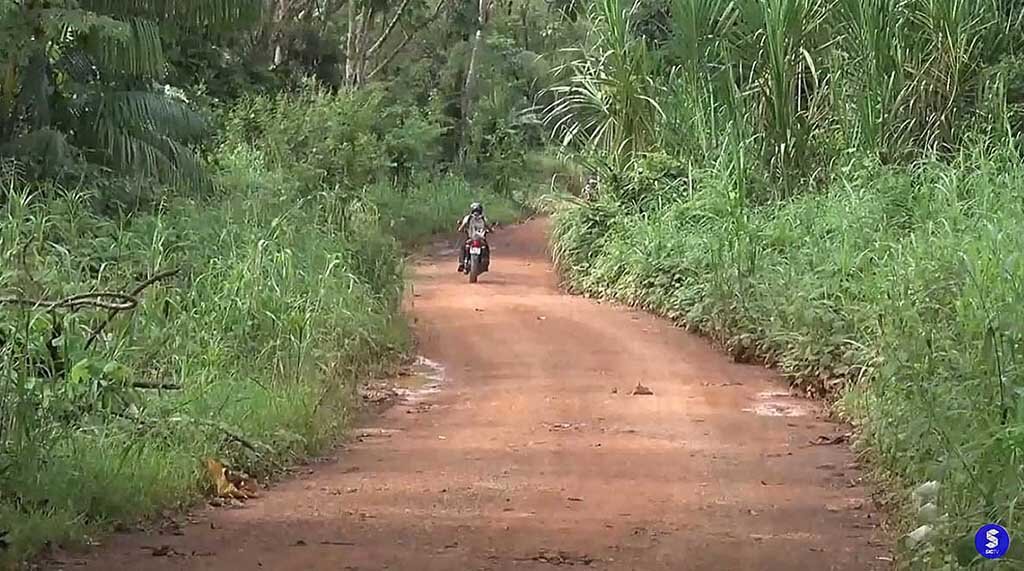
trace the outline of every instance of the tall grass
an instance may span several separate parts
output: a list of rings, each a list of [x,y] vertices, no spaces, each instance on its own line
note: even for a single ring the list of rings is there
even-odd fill
[[[523,206],[507,197],[489,192],[474,191],[464,179],[457,177],[423,179],[407,192],[397,194],[390,186],[381,184],[367,188],[365,192],[366,201],[373,206],[383,228],[402,242],[409,244],[430,236],[453,232],[471,201],[481,201],[485,207],[485,214],[490,221],[508,224],[520,218]]]
[[[1024,529],[1020,517],[1024,417],[1018,313],[1024,293],[1017,277],[1024,269],[1015,253],[1022,245],[1015,229],[1024,218],[1020,193],[1024,174],[1013,157],[999,160],[966,159],[951,166],[931,162],[908,172],[871,163],[851,166],[848,175],[824,191],[768,207],[747,208],[748,216],[737,221],[727,200],[729,180],[710,170],[696,174],[701,190],[657,210],[635,214],[610,200],[564,210],[557,216],[555,228],[556,260],[571,286],[591,294],[619,299],[670,317],[719,340],[738,360],[765,357],[810,395],[843,395],[840,408],[863,428],[863,440],[883,468],[911,486],[935,479],[943,483],[938,506],[949,518],[935,523],[937,539],[913,554],[930,565],[942,561],[955,541],[970,534],[985,522],[998,521],[1018,535]]]
[[[1017,31],[1024,13],[999,1],[929,0],[870,0],[866,2],[839,2],[834,13],[834,28],[847,31],[840,37],[839,69],[842,98],[838,115],[851,121],[845,125],[858,146],[880,153],[889,161],[904,158],[916,148],[950,151],[962,143],[966,124],[977,105],[978,92],[987,78],[985,71],[1019,49],[1022,37]]]
[[[645,307],[719,339],[739,361],[765,357],[807,393],[837,399],[837,409],[861,428],[858,444],[884,474],[906,490],[931,479],[940,483],[936,518],[908,510],[900,523],[908,529],[928,524],[928,540],[911,547],[899,542],[904,563],[927,570],[972,565],[971,535],[981,523],[999,522],[1019,536],[1024,442],[1017,309],[1021,302],[1018,230],[1022,223],[1020,154],[1022,69],[1018,59],[1024,10],[1010,2],[950,0],[739,0],[674,0],[671,9],[672,30],[653,59],[655,96],[663,113],[656,143],[644,153],[616,153],[617,144],[578,147],[579,154],[604,167],[596,199],[565,203],[556,218],[553,252],[571,287]],[[594,77],[593,68],[576,68],[578,75]],[[605,33],[599,20],[592,33]]]

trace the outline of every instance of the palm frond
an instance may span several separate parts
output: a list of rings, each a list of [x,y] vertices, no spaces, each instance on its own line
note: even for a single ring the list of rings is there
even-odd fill
[[[159,77],[164,71],[166,63],[158,26],[152,21],[136,18],[128,22],[127,33],[115,38],[106,38],[94,33],[89,44],[98,64],[103,69],[136,77]]]
[[[125,18],[120,14],[105,15],[81,9],[65,9],[50,8],[37,11],[40,20],[48,38],[58,38],[69,44],[79,40],[98,66],[113,72],[137,76],[155,77],[162,73],[165,64],[158,26],[153,21],[137,18]],[[111,16],[122,16],[118,19]]]
[[[173,99],[160,93],[140,91],[117,91],[104,93],[94,120],[98,123],[107,123],[113,127],[125,129],[135,126],[139,129],[182,140],[193,140],[205,133],[208,126],[201,115],[189,108],[187,104]]]
[[[126,37],[130,32],[129,27],[125,22],[110,16],[96,13],[88,10],[67,8],[41,8],[35,12],[42,27],[47,37],[52,38],[69,39],[77,35],[85,34],[100,33],[106,37]]]
[[[104,125],[97,135],[99,141],[106,150],[105,162],[114,168],[170,184],[196,188],[203,186],[208,182],[207,176],[194,153],[182,144],[169,137],[150,131]]]
[[[71,80],[80,84],[86,84],[100,80],[99,70],[93,57],[83,50],[72,49],[65,52],[59,59],[54,62],[54,67]]]
[[[552,100],[544,112],[545,122],[565,145],[576,143],[599,148],[612,155],[628,158],[632,153],[645,151],[654,143],[660,118],[664,115],[659,105],[651,95],[654,91],[653,74],[653,59],[643,39],[634,34],[631,19],[635,13],[637,4],[626,4],[619,0],[603,0],[592,7],[591,18],[594,23],[589,48],[579,51],[577,57],[555,70],[555,75],[566,78],[546,92]]]

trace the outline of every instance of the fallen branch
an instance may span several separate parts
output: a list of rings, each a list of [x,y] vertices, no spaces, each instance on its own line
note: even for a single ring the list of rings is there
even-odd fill
[[[173,391],[182,390],[182,386],[178,384],[155,381],[136,381],[132,383],[132,387],[138,389],[168,390]]]
[[[0,297],[0,305],[18,305],[49,310],[64,309],[76,310],[81,307],[93,307],[101,309],[107,309],[115,312],[133,309],[138,305],[137,299],[131,295],[115,292],[90,292],[88,293],[76,294],[57,301],[28,299],[14,296]]]
[[[809,441],[811,445],[820,446],[828,446],[842,444],[848,442],[850,437],[850,433],[845,433],[832,436],[820,435],[814,440]]]
[[[252,452],[259,459],[268,461],[274,465],[278,470],[283,470],[285,467],[272,457],[276,454],[276,450],[272,447],[262,442],[248,440],[221,422],[207,420],[196,418],[186,417],[187,419],[202,425],[219,430],[227,439],[240,445]]]
[[[101,309],[107,309],[113,313],[134,309],[138,304],[138,297],[144,290],[155,282],[177,274],[180,269],[162,271],[141,283],[129,293],[102,291],[89,292],[72,295],[57,301],[32,299],[15,296],[0,297],[0,305],[18,305],[49,310],[64,309],[76,310],[81,307],[93,307]]]
[[[257,458],[270,462],[277,469],[283,471],[285,467],[272,456],[277,454],[274,448],[262,442],[248,440],[228,427],[224,423],[187,416],[179,416],[163,419],[147,419],[134,414],[127,414],[115,411],[114,415],[141,425],[152,425],[172,422],[193,423],[211,428],[221,432],[229,441],[235,442],[255,454]]]
[[[148,287],[159,281],[175,275],[180,272],[180,269],[173,269],[160,272],[145,280],[135,287],[129,294],[134,299],[137,306],[137,299],[144,291]],[[91,333],[85,345],[85,349],[88,350],[98,338],[103,331],[113,320],[121,310],[114,310],[112,309],[104,321],[97,326]]]

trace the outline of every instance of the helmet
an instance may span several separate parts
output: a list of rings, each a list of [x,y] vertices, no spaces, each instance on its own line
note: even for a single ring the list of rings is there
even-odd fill
[[[482,215],[484,210],[482,204],[478,202],[475,202],[470,205],[470,213],[480,215]]]

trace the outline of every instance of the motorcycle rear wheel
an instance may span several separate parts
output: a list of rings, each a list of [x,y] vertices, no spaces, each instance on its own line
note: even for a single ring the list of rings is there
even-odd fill
[[[480,269],[480,255],[472,255],[470,263],[469,280],[470,283],[477,283],[478,278],[481,272]]]

